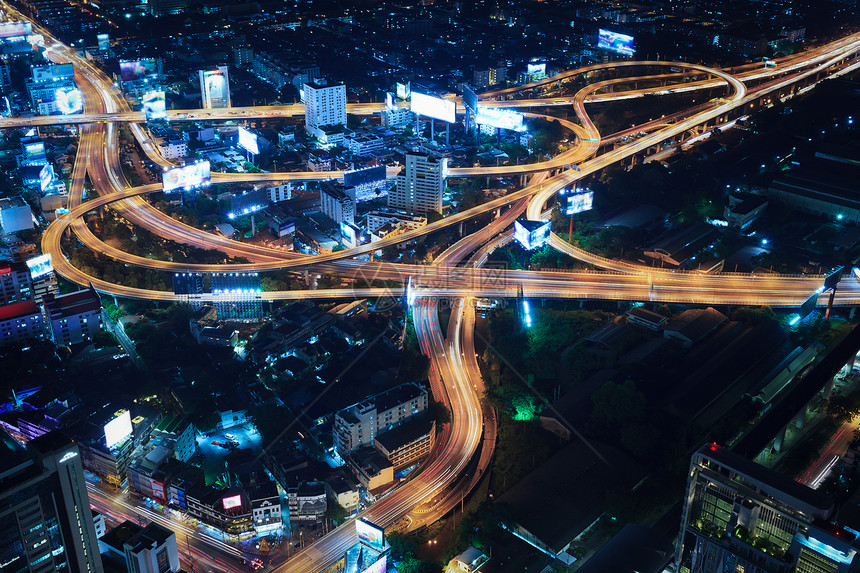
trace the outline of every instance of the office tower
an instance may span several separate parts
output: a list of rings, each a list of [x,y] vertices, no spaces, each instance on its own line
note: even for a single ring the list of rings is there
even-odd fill
[[[346,125],[346,86],[342,84],[330,84],[324,79],[316,79],[304,84],[305,118],[305,126],[308,131],[325,126]]]
[[[4,433],[0,453],[0,531],[0,562],[3,571],[30,572],[46,572],[55,571],[89,573],[101,573],[103,569],[81,463],[77,445],[60,432],[51,432],[28,441],[26,452]]]
[[[231,99],[228,69],[226,65],[219,65],[215,70],[199,70],[198,72],[201,90],[202,103],[203,109],[227,108],[231,107]]]
[[[858,570],[860,559],[856,558],[858,547],[856,524],[852,527],[830,524],[835,508],[833,499],[713,443],[702,447],[691,460],[677,552],[677,571],[693,573],[741,572],[748,573],[845,573]]]
[[[442,210],[442,199],[445,186],[447,159],[423,152],[407,153],[405,166],[397,176],[395,188],[388,193],[388,206],[395,209],[400,209],[408,212],[425,214],[434,211],[441,214]]]
[[[47,319],[54,342],[59,346],[66,346],[92,340],[95,334],[101,330],[102,324],[100,300],[93,290],[86,289],[72,293],[56,296],[52,294],[46,294],[43,298]]]
[[[320,187],[320,209],[322,213],[326,215],[340,226],[341,223],[354,224],[355,216],[355,206],[356,200],[354,187],[344,187],[341,183],[323,182]]]

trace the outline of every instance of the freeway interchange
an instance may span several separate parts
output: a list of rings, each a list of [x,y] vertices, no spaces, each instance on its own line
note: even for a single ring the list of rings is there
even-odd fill
[[[143,198],[162,189],[160,183],[130,188],[120,167],[117,124],[127,123],[144,152],[160,166],[169,166],[141,125],[143,114],[132,110],[104,72],[40,28],[50,60],[75,64],[76,81],[84,96],[85,111],[77,116],[0,119],[0,128],[61,124],[79,124],[80,142],[69,191],[69,213],[58,217],[43,234],[42,251],[52,255],[56,272],[72,281],[115,296],[166,301],[189,301],[188,295],[122,286],[88,275],[72,265],[63,252],[62,239],[72,232],[86,247],[126,264],[172,272],[259,271],[278,269],[308,270],[367,281],[377,279],[412,285],[409,298],[416,297],[412,312],[421,349],[430,357],[433,394],[451,409],[452,418],[426,463],[411,479],[361,514],[381,526],[389,526],[407,518],[412,528],[437,520],[456,506],[479,477],[462,475],[483,442],[477,468],[485,468],[492,451],[493,421],[480,403],[482,384],[474,350],[474,297],[585,298],[706,304],[798,306],[822,283],[822,277],[721,273],[675,272],[604,259],[575,247],[553,235],[550,246],[602,270],[587,272],[496,271],[479,268],[489,250],[509,239],[509,227],[518,215],[540,219],[548,201],[560,190],[593,173],[708,123],[713,125],[733,113],[741,113],[766,97],[788,97],[796,84],[814,85],[817,81],[859,68],[860,35],[856,34],[778,61],[777,67],[743,66],[728,71],[675,62],[618,62],[584,67],[528,85],[482,94],[484,106],[536,108],[572,107],[578,121],[562,120],[562,124],[576,135],[576,146],[544,162],[525,165],[450,169],[449,177],[518,175],[531,178],[521,189],[410,232],[369,245],[310,257],[232,241],[183,224],[160,212]],[[721,87],[728,92],[718,101],[673,116],[673,121],[640,126],[647,134],[629,143],[601,149],[601,135],[586,112],[586,104]],[[231,257],[243,257],[253,262],[242,264],[204,265],[154,260],[126,253],[99,240],[84,223],[84,214],[100,208],[113,208],[125,219],[172,241],[218,250]],[[422,236],[496,210],[500,213],[487,227],[460,240],[428,266],[356,261],[355,257]],[[350,521],[301,551],[276,570],[316,573],[341,556],[355,541],[354,521]],[[302,116],[303,105],[171,111],[169,119],[184,121],[213,121]],[[633,67],[652,74],[592,82],[572,96],[514,100],[508,97],[612,69]],[[261,292],[263,300],[371,297],[403,294],[403,288],[355,288]],[[341,172],[213,174],[212,183],[306,180],[343,177]],[[860,305],[860,288],[851,280],[836,295],[836,305]],[[453,299],[448,335],[441,333],[436,305],[439,299]],[[382,110],[381,104],[349,104],[348,113],[371,114]],[[621,91],[625,85],[656,78],[661,86]],[[84,202],[84,183],[89,178],[98,196]],[[219,294],[203,294],[194,300],[218,300]],[[229,552],[221,547],[218,560],[229,559]],[[118,503],[99,496],[101,506]],[[467,266],[457,266],[473,252]]]

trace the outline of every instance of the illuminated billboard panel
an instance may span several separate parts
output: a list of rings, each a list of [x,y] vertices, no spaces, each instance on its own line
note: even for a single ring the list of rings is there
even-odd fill
[[[550,222],[517,219],[515,222],[514,229],[514,239],[522,245],[526,250],[533,250],[544,246],[548,241],[550,234]]]
[[[8,22],[0,24],[0,38],[27,36],[32,34],[32,26],[30,22],[22,22]]]
[[[368,567],[361,572],[363,573],[385,573],[387,568],[387,555],[382,555],[378,560]]]
[[[76,88],[64,87],[66,88],[60,88],[55,91],[55,102],[60,112],[65,115],[73,114],[82,111],[83,107],[82,95],[80,90]]]
[[[386,107],[388,110],[392,110],[396,109],[396,107],[393,94],[390,92],[386,92]]]
[[[411,111],[417,114],[441,120],[450,123],[454,123],[456,115],[456,104],[452,101],[416,92],[411,92]]]
[[[529,75],[546,76],[546,63],[528,63],[527,66],[527,72]]]
[[[385,165],[379,165],[370,167],[354,170],[344,172],[343,177],[344,187],[352,187],[375,183],[386,180],[387,174]]]
[[[223,507],[225,510],[241,506],[242,504],[241,495],[233,495],[235,496],[226,497],[222,499]]]
[[[53,271],[51,255],[50,252],[27,260],[26,263],[29,269],[32,280],[36,280],[49,274]]]
[[[209,161],[202,161],[181,167],[177,167],[169,169],[163,172],[163,192],[169,193],[174,191],[193,188],[209,184],[210,180],[210,165]]]
[[[135,81],[149,78],[157,74],[157,64],[155,58],[149,58],[140,60],[121,62],[119,63],[120,69],[120,74],[123,81]]]
[[[132,435],[133,430],[129,411],[123,409],[121,414],[110,421],[104,426],[106,444],[108,448],[112,448],[125,440]]]
[[[517,131],[525,131],[524,120],[524,116],[516,111],[497,108],[479,108],[475,120],[476,124]]]
[[[152,91],[142,94],[142,100],[143,110],[147,120],[165,119],[167,117],[166,108],[166,100],[164,91]]]
[[[34,142],[24,144],[24,160],[28,163],[37,163],[46,161],[46,154],[44,142]]]
[[[607,30],[599,29],[598,48],[606,49],[623,55],[632,56],[635,51],[633,47],[633,42],[634,38],[631,36]]]
[[[584,189],[579,190],[572,190],[562,191],[560,195],[566,196],[565,211],[566,215],[572,215],[593,209],[593,191]]]
[[[410,99],[411,93],[411,82],[404,83],[396,83],[396,95],[398,99],[405,100]]]
[[[384,530],[378,526],[364,519],[359,519],[355,521],[357,535],[359,542],[381,551],[384,547]]]
[[[99,34],[96,36],[99,50],[104,51],[109,50],[110,47],[109,36],[108,34]]]
[[[44,193],[49,186],[52,182],[54,177],[54,173],[52,165],[48,163],[46,163],[40,172],[39,177],[40,186],[40,190]]]
[[[462,100],[465,108],[466,108],[474,114],[478,114],[478,97],[475,91],[471,89],[468,85],[463,85],[463,93]]]
[[[259,155],[259,148],[257,135],[242,127],[238,127],[238,145],[255,155]]]

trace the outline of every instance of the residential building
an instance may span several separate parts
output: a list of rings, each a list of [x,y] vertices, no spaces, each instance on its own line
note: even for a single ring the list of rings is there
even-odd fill
[[[160,437],[172,445],[171,452],[172,457],[186,463],[194,454],[196,450],[196,429],[189,419],[183,415],[176,415],[162,418],[152,430],[151,435],[153,439]]]
[[[156,141],[160,152],[164,158],[169,160],[183,158],[188,155],[187,141],[178,136],[170,139],[160,139]]]
[[[445,184],[447,165],[447,158],[437,156],[429,153],[415,152],[406,153],[405,166],[397,176],[395,188],[388,193],[388,206],[394,209],[400,209],[410,213],[421,213],[436,212],[442,214],[442,200]]]
[[[102,327],[101,306],[99,298],[93,290],[86,289],[72,293],[56,296],[49,294],[44,297],[45,308],[49,329],[55,343],[60,346],[67,346],[78,343],[91,341],[96,333],[100,331]]]
[[[5,305],[30,300],[32,299],[32,287],[29,267],[23,262],[0,261],[0,305]]]
[[[231,488],[222,490],[196,483],[185,490],[185,497],[188,513],[197,519],[229,535],[237,535],[253,531],[253,516],[251,503],[246,492],[238,488]]]
[[[704,445],[693,455],[688,474],[679,541],[676,546],[677,570],[698,573],[741,571],[748,573],[832,572],[837,573],[856,571],[860,562],[856,531],[827,523],[834,516],[835,502],[833,498],[753,462],[715,443]]]
[[[435,434],[435,422],[425,416],[414,417],[395,428],[379,434],[375,440],[375,445],[378,451],[384,456],[396,471],[416,463],[430,453],[433,446]]]
[[[33,301],[24,301],[0,307],[0,347],[9,344],[21,344],[36,339],[45,337],[45,326],[42,314],[40,310]]]
[[[34,225],[32,212],[30,207],[22,197],[17,196],[0,198],[0,230],[4,234],[8,234],[23,230],[33,229]]]
[[[6,435],[0,444],[0,457],[3,461],[0,476],[0,560],[3,570],[28,572],[61,571],[84,573],[100,573],[104,571],[98,548],[98,541],[93,520],[78,446],[67,437],[59,432],[52,432],[30,440],[25,450]]]
[[[288,493],[289,513],[291,521],[318,521],[324,517],[327,508],[325,484],[322,482],[302,482],[295,486],[288,488]]]
[[[361,446],[373,446],[377,435],[393,428],[402,422],[428,409],[428,394],[426,388],[416,382],[401,385],[337,412],[334,423],[334,442],[339,453],[345,458],[354,450]]]
[[[128,573],[164,573],[181,571],[178,548],[175,533],[154,522],[143,527],[130,521],[125,521],[105,534],[99,541],[99,546],[106,562],[118,568],[124,565]]]
[[[311,80],[303,85],[305,106],[305,123],[306,129],[309,133],[323,126],[346,125],[346,86],[342,84],[329,83],[323,78]]]
[[[325,481],[327,493],[331,502],[339,505],[349,512],[359,509],[360,499],[359,489],[353,484],[348,481],[342,475]]]
[[[391,222],[404,226],[409,230],[420,228],[427,224],[427,218],[422,216],[410,215],[399,211],[388,209],[381,209],[372,211],[366,213],[366,226],[369,232],[377,229],[386,223]]]
[[[321,212],[327,216],[340,226],[341,223],[354,224],[355,219],[355,188],[351,187],[344,188],[342,184],[331,182],[323,182],[320,186],[320,198]]]
[[[353,451],[346,460],[348,466],[364,487],[370,492],[374,492],[386,487],[394,481],[394,472],[393,467],[384,456],[371,446],[363,446]]]
[[[385,127],[394,128],[404,127],[412,124],[415,120],[415,115],[407,108],[396,108],[392,109],[385,109],[381,112],[382,116],[382,123]]]

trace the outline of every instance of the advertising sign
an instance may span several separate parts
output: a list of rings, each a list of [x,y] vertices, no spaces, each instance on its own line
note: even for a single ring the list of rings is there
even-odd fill
[[[167,117],[165,93],[164,91],[153,91],[142,94],[142,100],[143,110],[147,120],[165,119]]]
[[[208,160],[196,163],[190,164],[183,167],[177,167],[169,169],[163,172],[163,189],[165,193],[169,193],[178,189],[187,189],[209,184],[210,178],[210,164]]]
[[[844,268],[843,266],[839,266],[830,272],[825,279],[824,284],[824,290],[835,290],[842,277],[842,273]]]
[[[386,107],[388,110],[392,110],[396,109],[396,107],[393,94],[390,92],[386,92]]]
[[[296,226],[294,221],[288,221],[279,224],[278,231],[278,236],[281,237],[292,234],[296,233]]]
[[[341,573],[345,570],[346,566],[346,556],[343,556],[333,564],[324,569],[321,573]]]
[[[357,240],[355,228],[346,222],[342,222],[340,225],[341,236],[343,240],[344,244],[350,247],[355,247],[357,244]]]
[[[452,101],[416,92],[411,92],[411,111],[417,114],[441,120],[450,123],[455,122],[456,110],[456,104]]]
[[[46,154],[44,142],[34,142],[32,143],[26,143],[24,146],[25,161],[29,163],[37,163],[46,161]]]
[[[516,111],[497,108],[482,108],[478,109],[475,121],[476,124],[517,131],[525,131],[524,120],[524,116]]]
[[[32,34],[32,26],[30,22],[22,22],[7,22],[0,24],[0,38],[27,36]]]
[[[229,107],[230,103],[230,97],[227,76],[220,69],[204,71],[202,75],[204,108],[222,108]]]
[[[132,435],[133,430],[129,410],[122,410],[122,413],[107,423],[104,427],[107,448],[112,448],[125,440]]]
[[[232,496],[223,498],[222,502],[224,510],[230,509],[234,507],[238,507],[242,505],[241,495],[236,495]]]
[[[150,484],[153,498],[163,500],[161,501],[166,501],[163,482],[155,480],[151,480]]]
[[[49,164],[45,164],[40,172],[39,176],[40,186],[40,190],[44,193],[53,181],[54,175],[53,167]]]
[[[465,108],[467,108],[471,113],[476,114],[478,113],[478,97],[476,93],[467,85],[463,85],[463,93],[462,100]]]
[[[377,561],[362,571],[362,573],[385,573],[387,568],[387,555],[382,555]]]
[[[530,75],[546,76],[546,63],[528,63],[527,66],[527,73]]]
[[[565,212],[567,215],[571,215],[590,210],[593,208],[593,191],[584,189],[578,190],[564,190],[560,193],[566,197]]]
[[[804,318],[810,314],[816,309],[818,301],[818,297],[819,293],[816,291],[801,305],[799,314],[801,318]]]
[[[135,81],[149,78],[157,74],[157,64],[155,58],[146,59],[122,62],[119,63],[120,69],[120,74],[123,81]]]
[[[410,99],[411,91],[411,82],[404,83],[396,83],[396,95],[398,99],[405,100]]]
[[[344,187],[351,187],[374,183],[386,180],[387,176],[386,167],[383,165],[379,165],[360,169],[344,172]]]
[[[515,240],[528,250],[533,250],[546,244],[550,235],[550,222],[523,220],[515,220],[514,231],[514,236]]]
[[[255,155],[259,155],[259,149],[257,135],[242,127],[238,127],[238,145]]]
[[[381,550],[384,548],[384,530],[378,526],[364,519],[359,519],[355,521],[358,540],[362,543],[376,549]]]
[[[110,46],[109,35],[107,34],[99,34],[96,36],[98,44],[98,49],[103,51],[109,50]]]
[[[51,255],[48,253],[27,260],[26,263],[30,271],[31,279],[36,280],[49,274],[53,271]]]
[[[607,30],[599,29],[598,48],[606,49],[623,55],[632,56],[635,51],[633,47],[633,43],[634,37]]]
[[[55,90],[55,101],[60,112],[65,115],[73,114],[82,111],[83,105],[81,91],[76,88],[66,87]]]

